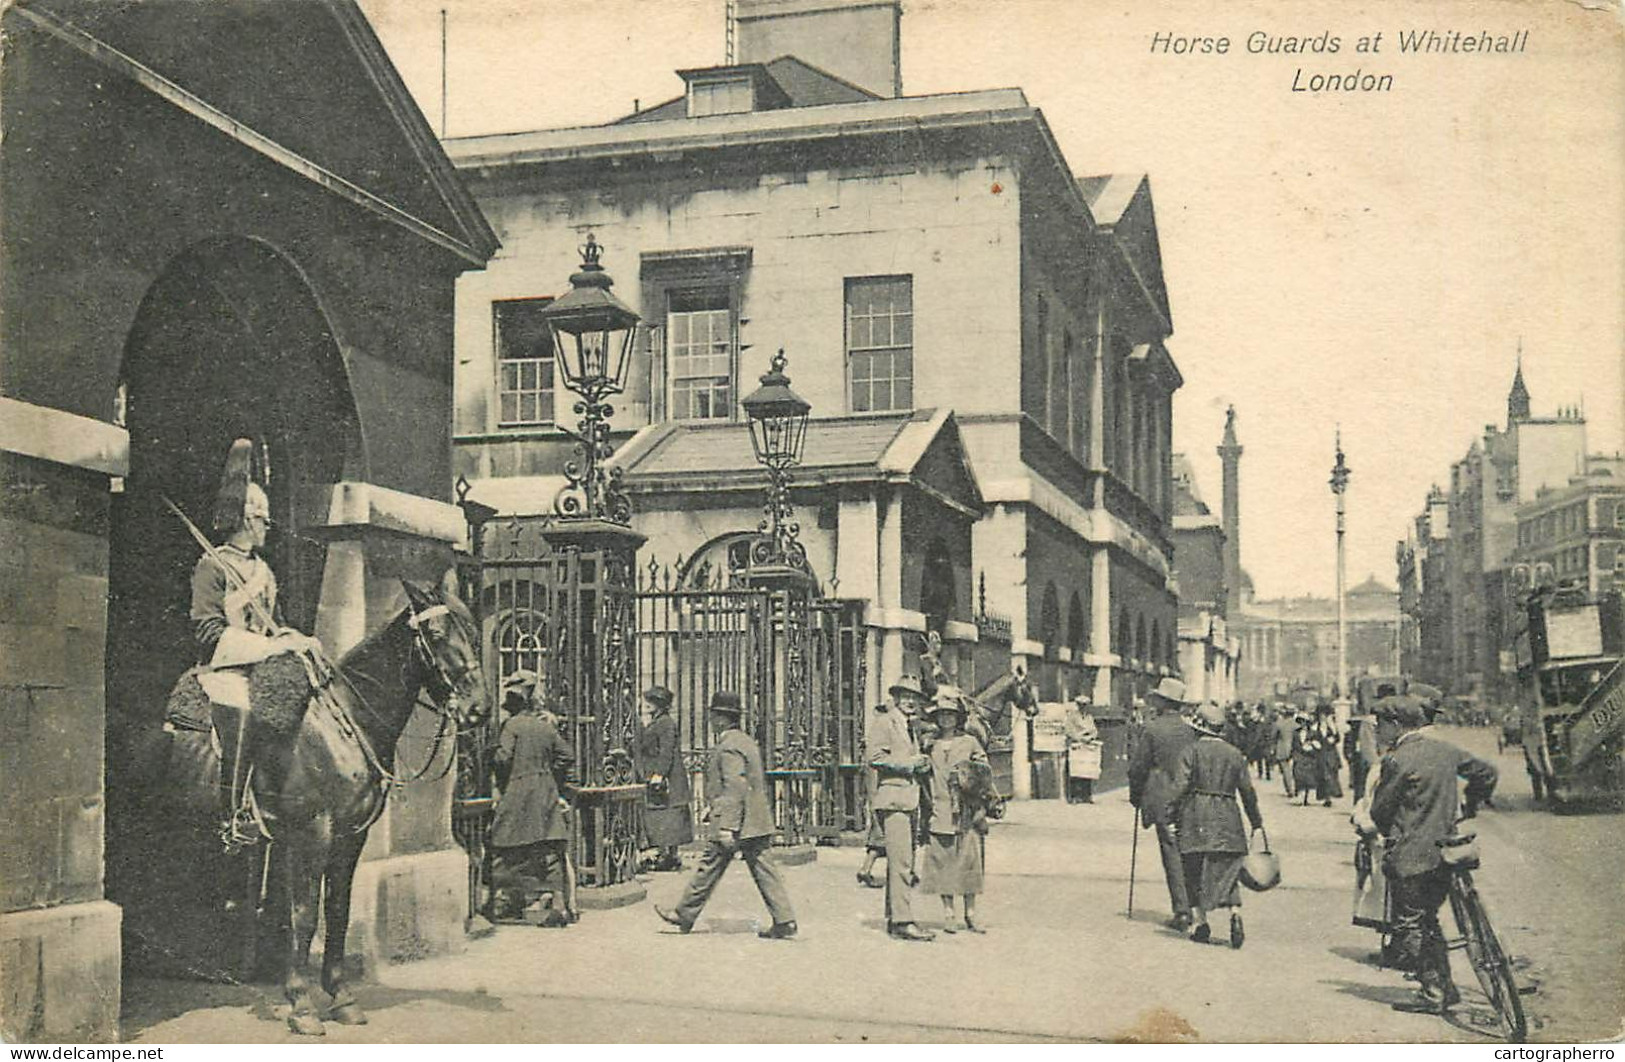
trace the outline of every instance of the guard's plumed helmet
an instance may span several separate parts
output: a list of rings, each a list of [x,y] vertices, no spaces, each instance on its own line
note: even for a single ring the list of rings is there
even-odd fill
[[[263,485],[259,482],[261,477],[256,474],[253,442],[246,438],[240,438],[234,441],[227,456],[213,510],[212,525],[215,530],[231,535],[243,527],[245,507],[250,494],[258,491],[263,497]]]

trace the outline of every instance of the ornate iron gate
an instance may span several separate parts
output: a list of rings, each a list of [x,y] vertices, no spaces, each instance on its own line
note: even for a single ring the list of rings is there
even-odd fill
[[[470,914],[477,912],[489,898],[491,855],[487,841],[492,814],[492,760],[500,727],[501,689],[518,670],[533,671],[574,759],[574,861],[578,882],[587,887],[618,885],[635,880],[644,791],[633,759],[639,732],[632,565],[639,536],[595,522],[569,525],[525,518],[486,523],[470,517],[472,554],[460,567],[465,599],[480,622],[491,712],[486,726],[462,736],[453,829],[470,856]]]
[[[706,710],[713,692],[736,691],[744,704],[744,727],[758,739],[773,790],[779,844],[790,845],[834,840],[842,829],[855,829],[863,822],[862,751],[862,692],[865,687],[866,637],[861,620],[862,602],[827,600],[804,588],[751,586],[715,570],[684,577],[653,562],[640,570],[637,609],[638,670],[645,682],[667,686],[676,696],[680,736],[691,775],[695,821],[704,802],[703,766],[710,739]]]

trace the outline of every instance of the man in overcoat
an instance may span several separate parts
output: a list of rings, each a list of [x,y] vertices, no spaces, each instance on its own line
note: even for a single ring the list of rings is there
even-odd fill
[[[913,817],[922,802],[918,777],[929,770],[929,759],[921,752],[911,731],[910,720],[925,700],[919,681],[910,676],[902,676],[889,690],[893,703],[873,709],[866,728],[866,751],[874,779],[870,805],[883,837],[887,861],[885,909],[888,933],[894,938],[909,941],[930,941],[934,935],[915,924],[910,893],[913,884],[914,842]]]
[[[1147,699],[1151,710],[1158,714],[1147,723],[1136,746],[1128,768],[1129,800],[1139,811],[1143,825],[1155,829],[1173,913],[1169,926],[1182,931],[1190,927],[1192,919],[1176,825],[1167,815],[1171,797],[1171,779],[1184,749],[1196,741],[1196,733],[1180,716],[1188,707],[1184,683],[1174,678],[1164,678]]]
[[[1272,756],[1280,771],[1287,799],[1292,799],[1297,795],[1292,768],[1292,757],[1298,725],[1293,713],[1287,706],[1278,706],[1272,725]]]
[[[773,923],[757,935],[766,939],[787,939],[796,936],[797,928],[793,907],[786,886],[769,854],[774,828],[767,783],[757,743],[741,729],[742,707],[738,694],[721,690],[714,694],[707,713],[713,736],[705,777],[710,837],[700,863],[675,908],[654,907],[657,916],[688,934],[736,854],[742,856],[770,913]]]
[[[645,717],[638,744],[638,765],[647,788],[644,828],[646,846],[657,849],[660,855],[652,868],[657,871],[681,870],[678,847],[694,839],[689,807],[690,789],[688,774],[681,751],[678,722],[671,712],[674,696],[666,687],[653,686],[642,695]]]
[[[565,922],[577,921],[575,877],[568,851],[571,838],[569,806],[562,793],[569,787],[574,762],[573,753],[547,715],[534,689],[534,676],[526,676],[510,684],[508,703],[516,710],[503,725],[493,760],[501,793],[496,805],[490,837],[499,871],[522,884],[526,870],[544,881],[550,866],[562,876],[563,906],[562,917]],[[499,901],[497,914],[518,913]]]
[[[1425,705],[1412,696],[1397,696],[1378,703],[1379,720],[1400,732],[1391,752],[1384,758],[1369,810],[1371,820],[1386,838],[1383,868],[1388,877],[1395,943],[1402,967],[1416,971],[1422,987],[1413,1001],[1395,1004],[1395,1009],[1441,1014],[1460,999],[1451,977],[1447,950],[1437,914],[1447,895],[1451,870],[1442,857],[1438,842],[1455,834],[1459,810],[1469,817],[1492,795],[1498,776],[1495,767],[1438,738],[1428,721]],[[1464,809],[1459,806],[1457,778],[1466,780]]]

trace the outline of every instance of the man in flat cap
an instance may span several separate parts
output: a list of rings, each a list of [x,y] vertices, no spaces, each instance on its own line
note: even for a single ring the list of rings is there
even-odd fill
[[[1393,1005],[1397,1009],[1441,1014],[1461,999],[1451,979],[1447,948],[1437,916],[1447,894],[1451,868],[1443,861],[1438,842],[1455,834],[1459,810],[1469,817],[1491,796],[1497,780],[1497,768],[1440,739],[1430,724],[1426,704],[1413,696],[1395,696],[1378,703],[1377,713],[1385,735],[1397,733],[1391,752],[1384,758],[1370,804],[1370,818],[1387,842],[1382,866],[1389,882],[1395,943],[1402,967],[1416,971],[1421,988],[1414,1000]],[[1458,807],[1457,777],[1466,780],[1465,809]]]
[[[1182,932],[1190,927],[1192,918],[1175,823],[1166,813],[1172,797],[1172,777],[1184,750],[1196,740],[1196,731],[1186,724],[1181,714],[1189,709],[1184,683],[1168,676],[1147,697],[1148,706],[1155,715],[1144,728],[1128,767],[1129,801],[1139,810],[1143,826],[1155,829],[1172,908],[1169,926]]]
[[[773,923],[757,935],[766,939],[789,939],[797,934],[795,915],[785,884],[769,854],[774,828],[768,787],[757,743],[740,728],[743,711],[739,695],[721,690],[713,695],[708,712],[713,738],[705,773],[705,790],[709,804],[710,837],[701,861],[675,908],[654,907],[657,916],[688,934],[737,852],[743,858],[770,913]]]

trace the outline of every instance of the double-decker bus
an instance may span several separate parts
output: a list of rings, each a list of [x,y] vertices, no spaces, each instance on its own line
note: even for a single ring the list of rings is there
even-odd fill
[[[1582,589],[1537,589],[1527,600],[1514,647],[1520,680],[1523,751],[1537,800],[1545,797],[1555,804],[1599,799],[1618,800],[1625,791],[1625,622],[1625,610],[1619,590],[1592,593]]]

